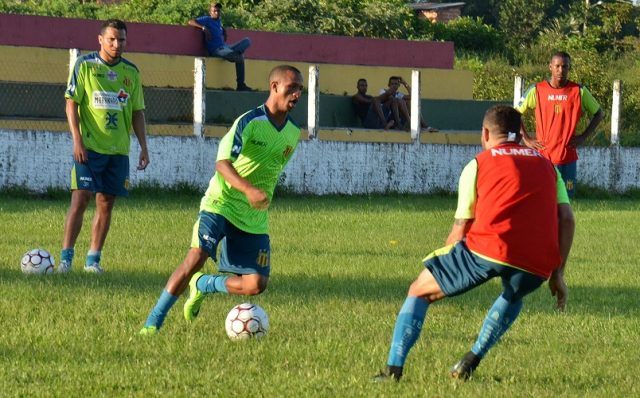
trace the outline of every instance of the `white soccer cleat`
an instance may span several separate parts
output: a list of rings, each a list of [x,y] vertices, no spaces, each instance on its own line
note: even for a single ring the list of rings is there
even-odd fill
[[[58,273],[66,273],[70,272],[72,267],[72,263],[69,261],[65,260],[61,260],[58,267],[56,271]]]
[[[94,273],[99,274],[104,272],[103,268],[101,267],[99,263],[92,263],[94,264],[86,265],[85,264],[84,270],[85,272],[90,273]]]

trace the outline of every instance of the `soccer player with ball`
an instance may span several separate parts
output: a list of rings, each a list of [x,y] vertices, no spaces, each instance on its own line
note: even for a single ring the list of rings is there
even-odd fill
[[[161,327],[168,312],[182,292],[189,286],[191,292],[184,306],[184,316],[189,322],[198,316],[201,304],[206,294],[218,292],[239,295],[257,295],[266,289],[270,271],[270,244],[268,232],[268,209],[280,174],[292,156],[300,137],[300,130],[288,114],[296,106],[303,88],[303,78],[299,70],[288,65],[274,67],[269,76],[270,95],[264,104],[238,117],[227,134],[220,141],[216,163],[216,171],[201,202],[199,216],[194,226],[190,250],[181,265],[174,271],[140,332],[141,335],[155,335]],[[222,245],[218,265],[219,270],[228,274],[206,275],[199,271],[210,256],[215,262],[217,245]]]
[[[575,223],[564,183],[554,165],[534,149],[519,145],[520,139],[521,114],[513,108],[506,106],[494,106],[487,111],[483,121],[481,139],[484,150],[464,168],[460,177],[457,207],[454,224],[444,247],[429,254],[423,261],[425,268],[410,286],[407,297],[397,316],[386,368],[374,381],[397,380],[401,378],[407,355],[419,336],[430,304],[444,298],[459,295],[480,285],[495,277],[501,277],[503,290],[487,314],[476,341],[472,348],[451,370],[452,377],[467,380],[490,349],[494,346],[517,318],[523,306],[523,298],[548,280],[551,293],[556,296],[558,309],[563,310],[566,304],[567,290],[563,274],[573,238]]]

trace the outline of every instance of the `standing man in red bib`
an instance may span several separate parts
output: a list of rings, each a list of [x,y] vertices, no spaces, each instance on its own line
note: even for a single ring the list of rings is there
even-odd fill
[[[571,56],[565,52],[557,52],[552,56],[549,66],[551,74],[550,79],[531,85],[520,100],[515,109],[524,114],[528,109],[535,109],[535,138],[530,137],[525,130],[523,125],[521,133],[524,143],[529,147],[538,150],[558,168],[566,185],[567,191],[570,197],[574,197],[575,191],[577,168],[577,147],[584,144],[587,138],[592,135],[597,127],[604,117],[604,113],[599,105],[587,88],[568,79],[568,74],[571,68]],[[583,113],[592,116],[589,124],[581,134],[576,134],[576,128]]]

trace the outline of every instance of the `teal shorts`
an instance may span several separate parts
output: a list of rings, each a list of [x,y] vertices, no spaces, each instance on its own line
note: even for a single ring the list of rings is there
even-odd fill
[[[220,243],[220,259],[218,263],[218,269],[222,272],[227,272],[239,275],[252,274],[258,274],[268,277],[270,273],[270,242],[268,234],[251,234],[237,228],[222,215],[201,211],[193,229],[191,247],[204,249],[213,260],[217,261],[217,248]]]
[[[476,287],[499,275],[502,280],[503,292],[503,297],[510,302],[515,302],[537,289],[546,279],[522,270],[485,259],[471,252],[463,241],[459,241],[454,244],[446,246],[431,253],[423,261],[424,266],[431,272],[444,294],[449,297],[459,295]]]
[[[577,162],[573,162],[561,165],[556,165],[556,167],[560,173],[565,185],[569,198],[573,198],[575,194],[575,190],[577,174]]]
[[[74,162],[71,173],[71,190],[85,190],[125,197],[128,196],[129,174],[129,157],[125,155],[106,155],[88,150],[88,163],[80,163],[74,160]]]

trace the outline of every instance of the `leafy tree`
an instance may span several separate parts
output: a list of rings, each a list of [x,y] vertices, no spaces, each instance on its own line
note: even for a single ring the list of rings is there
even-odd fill
[[[410,9],[406,7],[403,0],[265,0],[253,7],[248,27],[254,29],[289,32],[299,32],[356,36],[395,38],[405,38],[409,36],[413,16]]]
[[[502,56],[482,57],[473,52],[462,51],[457,56],[455,65],[455,69],[468,70],[474,72],[473,93],[474,99],[479,100],[510,100],[513,96],[513,84],[516,73],[514,69],[509,63],[508,59]]]
[[[515,53],[524,50],[534,41],[546,20],[546,11],[551,5],[553,0],[508,0],[501,2],[499,8],[499,28],[507,39],[507,46]]]
[[[186,24],[187,20],[194,17],[208,13],[208,9],[209,1],[195,0],[131,0],[100,8],[97,17],[103,19],[116,17],[127,21],[168,24]]]
[[[485,53],[502,52],[504,49],[504,39],[503,35],[490,25],[483,23],[479,17],[473,18],[464,16],[446,23],[438,23],[430,24],[433,32],[432,38],[436,40],[451,41],[455,43],[456,50],[463,50],[474,51],[480,53]]]

